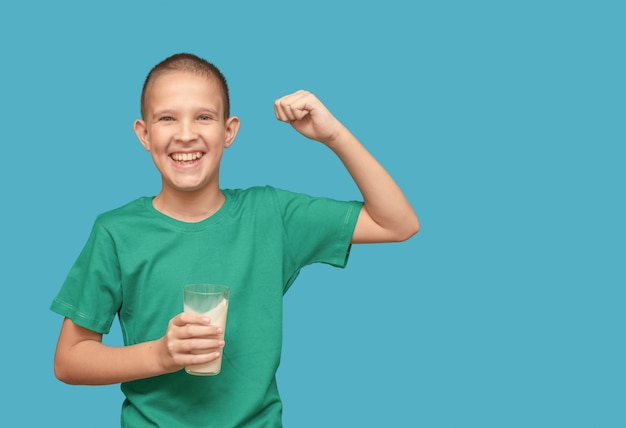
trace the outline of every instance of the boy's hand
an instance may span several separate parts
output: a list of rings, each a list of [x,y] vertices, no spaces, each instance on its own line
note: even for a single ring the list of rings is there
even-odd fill
[[[341,126],[339,122],[321,102],[316,96],[309,92],[300,90],[276,100],[274,104],[274,108],[277,120],[290,123],[297,131],[306,137],[324,143],[330,147],[340,132]]]
[[[211,325],[209,319],[199,314],[187,313],[183,312],[171,319],[168,325],[167,331],[163,339],[165,342],[170,362],[174,364],[178,369],[189,365],[206,363],[214,360],[219,357],[225,344],[223,338],[223,329],[217,326]]]

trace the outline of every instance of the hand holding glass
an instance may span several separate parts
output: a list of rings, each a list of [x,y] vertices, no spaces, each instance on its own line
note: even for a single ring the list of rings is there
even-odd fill
[[[183,287],[183,295],[184,311],[194,313],[201,314],[210,318],[211,325],[220,326],[225,332],[229,295],[229,287],[215,284],[190,284]],[[207,376],[216,375],[220,372],[222,360],[222,352],[220,356],[215,360],[203,364],[193,365],[185,367],[186,372],[193,375]],[[218,338],[223,339],[224,333]]]

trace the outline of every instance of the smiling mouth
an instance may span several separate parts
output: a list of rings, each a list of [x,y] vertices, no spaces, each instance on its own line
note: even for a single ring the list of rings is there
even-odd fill
[[[204,156],[204,152],[196,152],[192,153],[175,153],[170,155],[171,159],[180,164],[190,164]]]

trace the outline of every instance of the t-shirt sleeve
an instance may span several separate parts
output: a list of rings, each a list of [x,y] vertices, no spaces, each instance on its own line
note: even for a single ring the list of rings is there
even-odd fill
[[[317,197],[275,189],[277,199],[282,215],[287,245],[297,264],[301,267],[314,263],[324,263],[343,268],[347,263],[351,246],[351,240],[359,213],[363,204],[358,201],[340,201],[328,198]]]
[[[59,292],[52,302],[50,309],[55,312],[71,319],[76,324],[93,331],[104,334],[108,333],[114,318],[121,304],[121,278],[114,240],[100,222],[96,220],[87,242],[70,271]]]

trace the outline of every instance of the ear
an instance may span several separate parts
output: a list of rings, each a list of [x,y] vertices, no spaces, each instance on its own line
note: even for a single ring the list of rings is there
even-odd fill
[[[240,125],[240,119],[236,116],[231,116],[226,120],[225,127],[225,142],[224,147],[227,148],[231,146],[234,141],[239,129]]]
[[[146,124],[143,120],[136,120],[133,125],[134,132],[142,145],[147,151],[150,151],[150,146]]]

